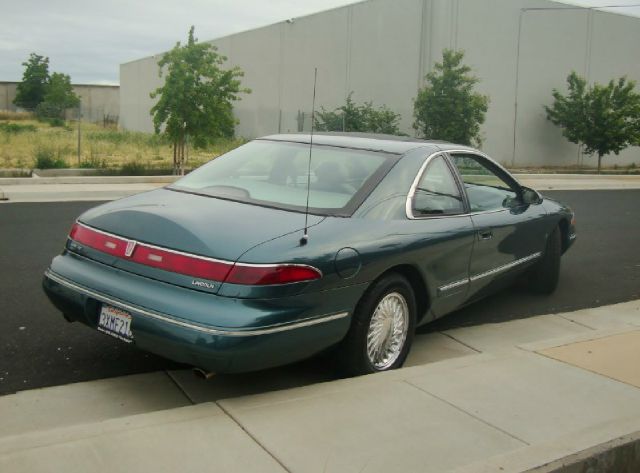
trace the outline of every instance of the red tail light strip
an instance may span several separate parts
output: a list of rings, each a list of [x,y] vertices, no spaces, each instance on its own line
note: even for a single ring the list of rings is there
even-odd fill
[[[282,284],[319,279],[323,276],[319,270],[310,266],[300,265],[253,265],[236,263],[228,275],[226,282],[237,284],[250,285],[263,285]]]
[[[283,284],[321,279],[322,274],[318,269],[309,266],[292,264],[266,265],[236,264],[196,255],[184,253],[130,240],[92,228],[80,223],[76,222],[70,231],[69,238],[82,244],[107,254],[148,266],[172,272],[215,281],[247,285],[264,285]]]
[[[124,258],[128,241],[126,239],[92,229],[76,222],[70,231],[69,238],[99,251],[115,256]]]

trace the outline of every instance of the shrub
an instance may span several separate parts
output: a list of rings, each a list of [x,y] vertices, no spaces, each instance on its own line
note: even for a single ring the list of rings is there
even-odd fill
[[[52,118],[46,121],[52,127],[61,127],[68,128],[64,119],[55,117],[57,118]]]
[[[174,169],[170,167],[154,166],[149,162],[144,162],[137,160],[133,160],[123,164],[119,172],[120,175],[130,175],[135,176],[143,175],[147,176],[160,175],[171,175]],[[189,171],[186,169],[185,173]]]
[[[320,131],[366,132],[399,135],[401,134],[398,124],[400,119],[400,115],[393,112],[384,105],[376,109],[371,102],[366,102],[362,105],[358,105],[351,99],[353,91],[347,97],[344,105],[332,111],[328,111],[321,107],[321,111],[317,112],[317,123],[316,128]]]
[[[36,148],[35,155],[35,168],[40,169],[52,169],[67,168],[68,166],[64,159],[59,156],[54,149],[47,147],[40,146]]]
[[[47,102],[41,102],[35,109],[35,113],[38,119],[42,121],[46,121],[57,118],[60,119],[64,113],[64,109],[59,105]]]
[[[89,159],[82,160],[79,164],[78,168],[89,169],[102,169],[107,168],[107,163],[105,159],[101,159],[95,156],[91,155]]]
[[[5,123],[0,123],[0,131],[10,134],[15,134],[27,132],[33,132],[37,131],[37,127],[35,125],[31,124],[6,123]]]
[[[130,175],[132,176],[145,175],[147,169],[146,165],[138,161],[130,161],[123,164],[121,170],[121,175]]]

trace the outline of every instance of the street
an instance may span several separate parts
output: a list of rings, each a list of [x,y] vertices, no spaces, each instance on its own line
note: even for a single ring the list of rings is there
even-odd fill
[[[93,202],[52,202],[48,203],[13,203],[0,205],[0,302],[0,395],[21,390],[179,367],[175,363],[144,352],[80,325],[67,323],[48,301],[40,288],[42,274],[52,257],[62,250],[70,225],[81,212],[97,204]],[[546,195],[566,202],[575,210],[577,217],[578,240],[563,259],[559,289],[550,297],[530,295],[523,287],[516,286],[448,316],[419,330],[425,332],[460,326],[474,325],[597,306],[640,298],[640,254],[636,246],[640,240],[640,190],[599,191],[545,191]],[[311,362],[309,369],[314,369],[321,362]]]

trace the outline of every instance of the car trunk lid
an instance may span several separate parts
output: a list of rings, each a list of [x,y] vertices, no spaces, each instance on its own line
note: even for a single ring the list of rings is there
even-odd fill
[[[257,245],[289,233],[303,230],[305,220],[304,214],[198,195],[166,189],[160,189],[99,206],[84,213],[77,221],[88,227],[123,239],[124,245],[128,241],[135,242],[138,249],[133,250],[139,254],[150,248],[162,249],[224,262],[233,263],[245,252]],[[209,285],[194,284],[193,277],[182,276],[153,264],[141,264],[129,255],[122,254],[104,248],[98,256],[95,251],[87,250],[93,257],[101,262],[129,271],[208,292],[217,292],[218,284]],[[309,215],[309,226],[322,222],[323,217]],[[79,244],[73,251],[82,252],[83,248]],[[273,263],[281,263],[275,254]]]

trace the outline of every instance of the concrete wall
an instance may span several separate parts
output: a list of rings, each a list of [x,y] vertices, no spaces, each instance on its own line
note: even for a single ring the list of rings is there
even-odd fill
[[[413,101],[425,75],[441,57],[443,48],[464,49],[465,61],[481,80],[477,90],[490,96],[491,102],[483,129],[483,150],[499,161],[513,166],[595,164],[595,158],[582,158],[577,147],[563,138],[559,129],[546,120],[543,106],[552,102],[552,88],[564,90],[566,77],[572,69],[594,81],[604,82],[623,75],[640,82],[640,19],[585,9],[545,0],[370,0],[223,38],[212,41],[229,60],[229,65],[239,65],[245,72],[243,83],[254,91],[235,105],[235,113],[240,122],[236,133],[249,138],[274,133],[309,129],[314,67],[318,68],[317,106],[330,109],[343,104],[346,96],[353,90],[355,100],[385,104],[402,116],[401,127],[412,135]],[[157,74],[157,56],[121,65],[121,124],[128,129],[152,131],[149,92],[163,83]],[[620,155],[605,158],[605,164],[640,164],[640,148],[631,148]],[[304,123],[298,121],[302,112],[305,118]]]
[[[83,119],[93,122],[102,122],[105,117],[117,120],[120,112],[119,86],[83,85],[73,85],[73,90],[81,98],[81,107]]]
[[[15,105],[13,103],[14,98],[15,100],[17,83],[15,82],[0,82],[0,110],[16,111]]]
[[[72,87],[75,93],[80,97],[83,117],[86,120],[94,122],[102,122],[105,116],[117,119],[120,112],[119,86],[114,86],[83,84],[73,84]],[[16,111],[17,107],[13,104],[16,94],[17,82],[0,82],[0,110]],[[75,117],[75,113],[69,112],[71,116]]]

